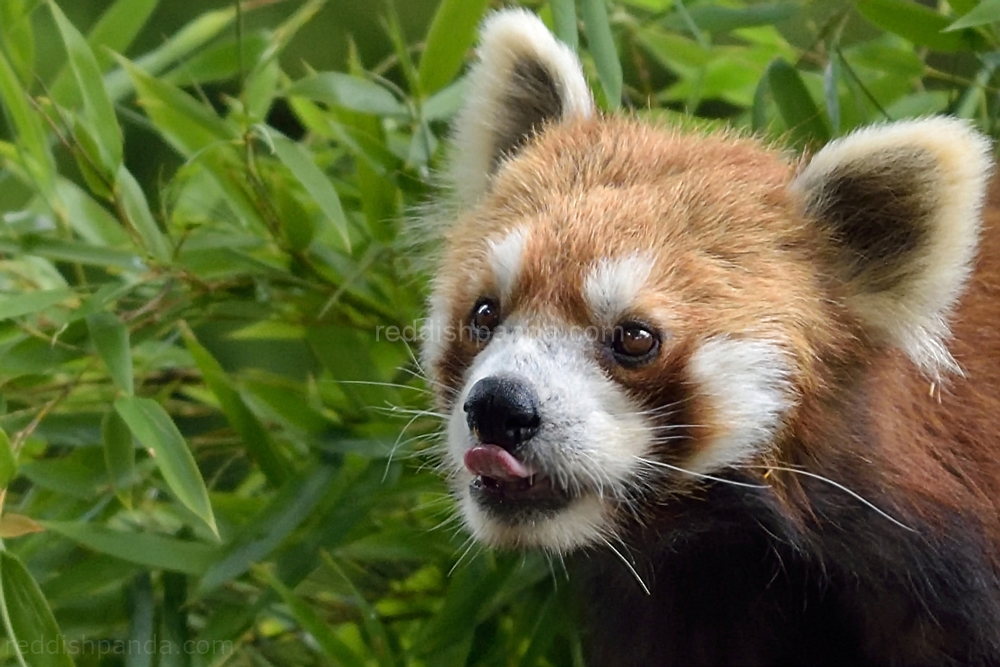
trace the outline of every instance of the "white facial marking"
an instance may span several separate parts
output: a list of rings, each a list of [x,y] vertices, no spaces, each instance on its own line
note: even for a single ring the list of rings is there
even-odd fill
[[[591,311],[598,320],[605,324],[613,324],[632,306],[648,280],[654,264],[650,257],[638,254],[634,254],[620,258],[604,258],[597,262],[586,276],[584,284],[584,296]]]
[[[543,330],[507,323],[504,330],[499,330],[468,371],[462,393],[454,405],[447,429],[448,453],[454,473],[454,483],[466,521],[475,535],[494,546],[534,546],[562,552],[599,541],[612,531],[613,498],[627,497],[637,473],[637,459],[645,455],[652,443],[652,430],[639,409],[592,359],[584,336],[576,340],[558,327]],[[474,476],[463,465],[464,453],[476,443],[469,430],[462,407],[471,388],[481,379],[501,373],[518,377],[530,385],[537,394],[541,424],[523,454],[527,463],[552,478],[559,486],[578,495],[567,507],[529,522],[510,524],[494,519],[470,497],[469,486]]]
[[[502,303],[509,298],[520,272],[521,261],[527,238],[527,229],[519,228],[510,232],[501,239],[489,242],[488,247],[488,258]]]
[[[713,413],[712,423],[721,430],[708,445],[685,464],[686,468],[702,474],[710,473],[730,465],[746,461],[768,446],[780,427],[782,419],[793,403],[785,354],[776,343],[760,340],[742,340],[716,336],[704,342],[692,356],[689,367],[699,394],[709,400]]]

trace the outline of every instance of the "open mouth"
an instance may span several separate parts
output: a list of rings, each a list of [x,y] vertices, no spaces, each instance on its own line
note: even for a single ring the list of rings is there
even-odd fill
[[[464,456],[465,467],[475,476],[470,486],[472,496],[480,506],[494,514],[511,518],[518,518],[538,512],[551,512],[562,508],[570,501],[569,495],[554,484],[551,478],[537,471],[517,458],[511,453],[498,445],[480,444],[469,449]]]

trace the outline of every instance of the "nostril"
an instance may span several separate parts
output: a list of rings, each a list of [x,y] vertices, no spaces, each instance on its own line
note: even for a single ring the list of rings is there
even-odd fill
[[[541,424],[537,396],[531,386],[521,379],[509,376],[490,376],[479,381],[473,386],[463,406],[469,428],[476,433],[482,442],[497,445],[509,449],[513,449],[533,437]]]

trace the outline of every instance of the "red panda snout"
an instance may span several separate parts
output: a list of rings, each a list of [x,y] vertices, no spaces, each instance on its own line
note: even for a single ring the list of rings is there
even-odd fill
[[[469,527],[479,538],[498,547],[533,546],[563,553],[592,543],[615,531],[616,504],[628,501],[637,479],[636,469],[652,438],[652,427],[639,405],[607,376],[594,356],[595,342],[556,324],[527,326],[511,323],[494,333],[467,370],[456,400],[452,403],[448,425],[447,456],[453,487]]]

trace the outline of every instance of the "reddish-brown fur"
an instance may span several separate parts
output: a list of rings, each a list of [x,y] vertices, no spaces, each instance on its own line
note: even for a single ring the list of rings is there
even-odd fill
[[[581,292],[586,270],[598,259],[646,252],[656,260],[653,276],[632,312],[667,333],[660,356],[648,366],[630,371],[609,364],[604,370],[640,403],[654,407],[676,400],[688,382],[683,369],[697,341],[716,335],[753,336],[778,342],[789,354],[797,402],[769,451],[741,475],[768,485],[789,532],[780,539],[809,571],[824,572],[815,594],[822,599],[827,585],[837,588],[836,606],[853,609],[856,625],[830,632],[868,642],[855,655],[923,665],[947,658],[992,664],[1000,655],[1000,617],[982,618],[978,631],[969,629],[975,615],[1000,612],[1000,189],[1000,179],[990,189],[976,268],[952,320],[949,348],[964,374],[946,374],[934,384],[905,354],[874,337],[845,304],[847,286],[837,279],[832,241],[805,213],[803,203],[788,187],[797,167],[788,156],[745,137],[682,135],[623,119],[600,118],[550,126],[498,172],[490,190],[449,229],[436,290],[451,309],[452,324],[463,327],[477,298],[497,292],[486,256],[488,239],[498,239],[517,226],[530,231],[513,296],[502,304],[504,317],[588,326],[593,324]],[[463,372],[481,348],[467,339],[448,347],[432,372],[451,389],[460,390]],[[650,568],[657,569],[662,547],[643,542],[668,534],[685,520],[668,505],[651,505],[639,548],[651,551]],[[694,396],[685,416],[703,427],[687,443],[660,455],[678,462],[712,436],[712,406]],[[797,468],[839,482],[912,529],[912,533],[813,479],[777,468]],[[714,629],[693,624],[689,661],[712,663]],[[646,655],[669,663],[685,661],[667,647],[620,658],[622,664],[640,664]],[[649,607],[653,616],[680,614],[671,603]],[[967,608],[951,610],[950,594],[969,599]],[[621,655],[613,638],[596,655]]]

